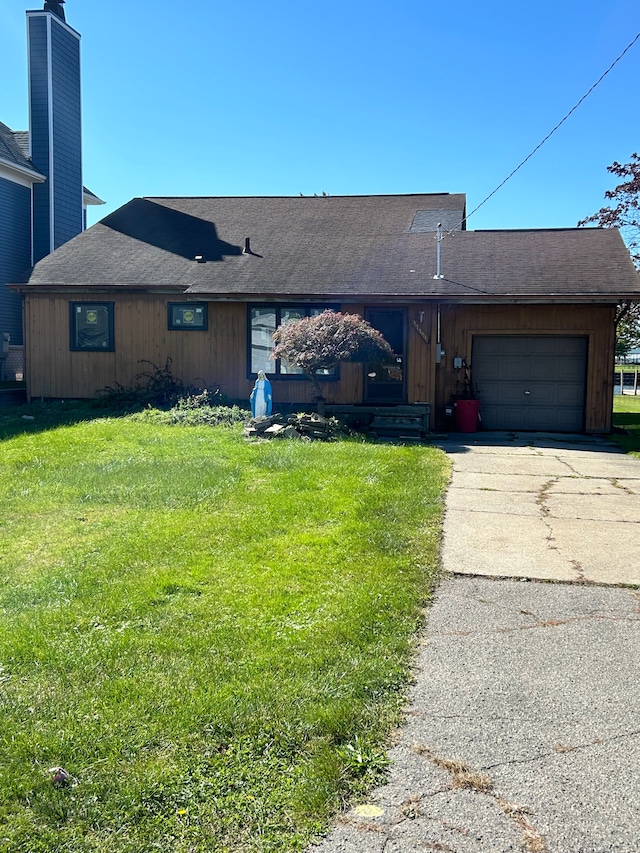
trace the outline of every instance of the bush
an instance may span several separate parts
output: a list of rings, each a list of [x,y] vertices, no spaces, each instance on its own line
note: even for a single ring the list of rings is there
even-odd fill
[[[180,400],[207,394],[207,405],[212,405],[215,400],[219,406],[224,403],[224,398],[219,389],[207,390],[186,384],[181,380],[173,376],[171,368],[172,358],[167,358],[164,366],[160,367],[145,359],[138,363],[150,365],[150,369],[143,371],[135,376],[130,385],[124,386],[119,383],[99,390],[95,404],[113,411],[132,412],[150,407],[167,411],[177,405]]]
[[[170,425],[196,426],[200,425],[223,426],[232,426],[238,424],[245,424],[251,417],[251,412],[236,405],[226,405],[218,403],[222,396],[207,391],[203,391],[196,395],[187,396],[178,400],[175,406],[168,410],[162,410],[155,408],[148,408],[141,412],[133,415],[133,420],[142,420]]]

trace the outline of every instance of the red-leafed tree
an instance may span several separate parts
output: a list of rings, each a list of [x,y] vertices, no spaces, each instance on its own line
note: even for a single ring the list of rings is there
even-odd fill
[[[319,413],[324,414],[324,400],[317,372],[333,370],[340,363],[366,362],[395,363],[394,354],[385,338],[360,316],[326,310],[319,314],[281,325],[273,335],[274,346],[270,359],[281,359],[289,365],[300,368],[312,383],[316,392]]]
[[[580,221],[579,226],[593,223],[603,227],[615,227],[619,228],[637,269],[640,270],[640,155],[633,153],[630,162],[623,164],[616,162],[606,168],[609,172],[622,180],[614,189],[605,192],[605,198],[611,202],[610,206],[603,207],[596,213]],[[629,349],[640,344],[640,303],[625,301],[619,305],[616,314],[616,355],[625,355]]]

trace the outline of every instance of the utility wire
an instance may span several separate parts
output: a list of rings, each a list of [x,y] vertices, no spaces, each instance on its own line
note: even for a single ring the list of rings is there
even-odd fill
[[[583,102],[595,89],[640,38],[640,31],[623,51],[600,77],[560,121],[516,168],[488,195],[480,203],[474,210],[462,219],[460,225],[462,225],[474,214],[514,176],[533,156],[577,109]]]

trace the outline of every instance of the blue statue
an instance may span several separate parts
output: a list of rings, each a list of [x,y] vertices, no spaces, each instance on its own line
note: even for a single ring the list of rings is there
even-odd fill
[[[266,377],[264,371],[258,371],[257,378],[255,384],[250,396],[251,411],[254,418],[262,416],[267,416],[271,414],[272,410],[272,390],[270,381]]]

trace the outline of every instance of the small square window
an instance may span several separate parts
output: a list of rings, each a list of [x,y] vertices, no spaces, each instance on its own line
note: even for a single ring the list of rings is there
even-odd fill
[[[70,347],[72,351],[95,351],[110,352],[114,351],[114,302],[71,302],[70,307]]]
[[[185,303],[169,303],[168,308],[168,326],[169,330],[195,330],[202,331],[207,330],[208,323],[207,308],[207,303],[202,303],[189,302]]]

